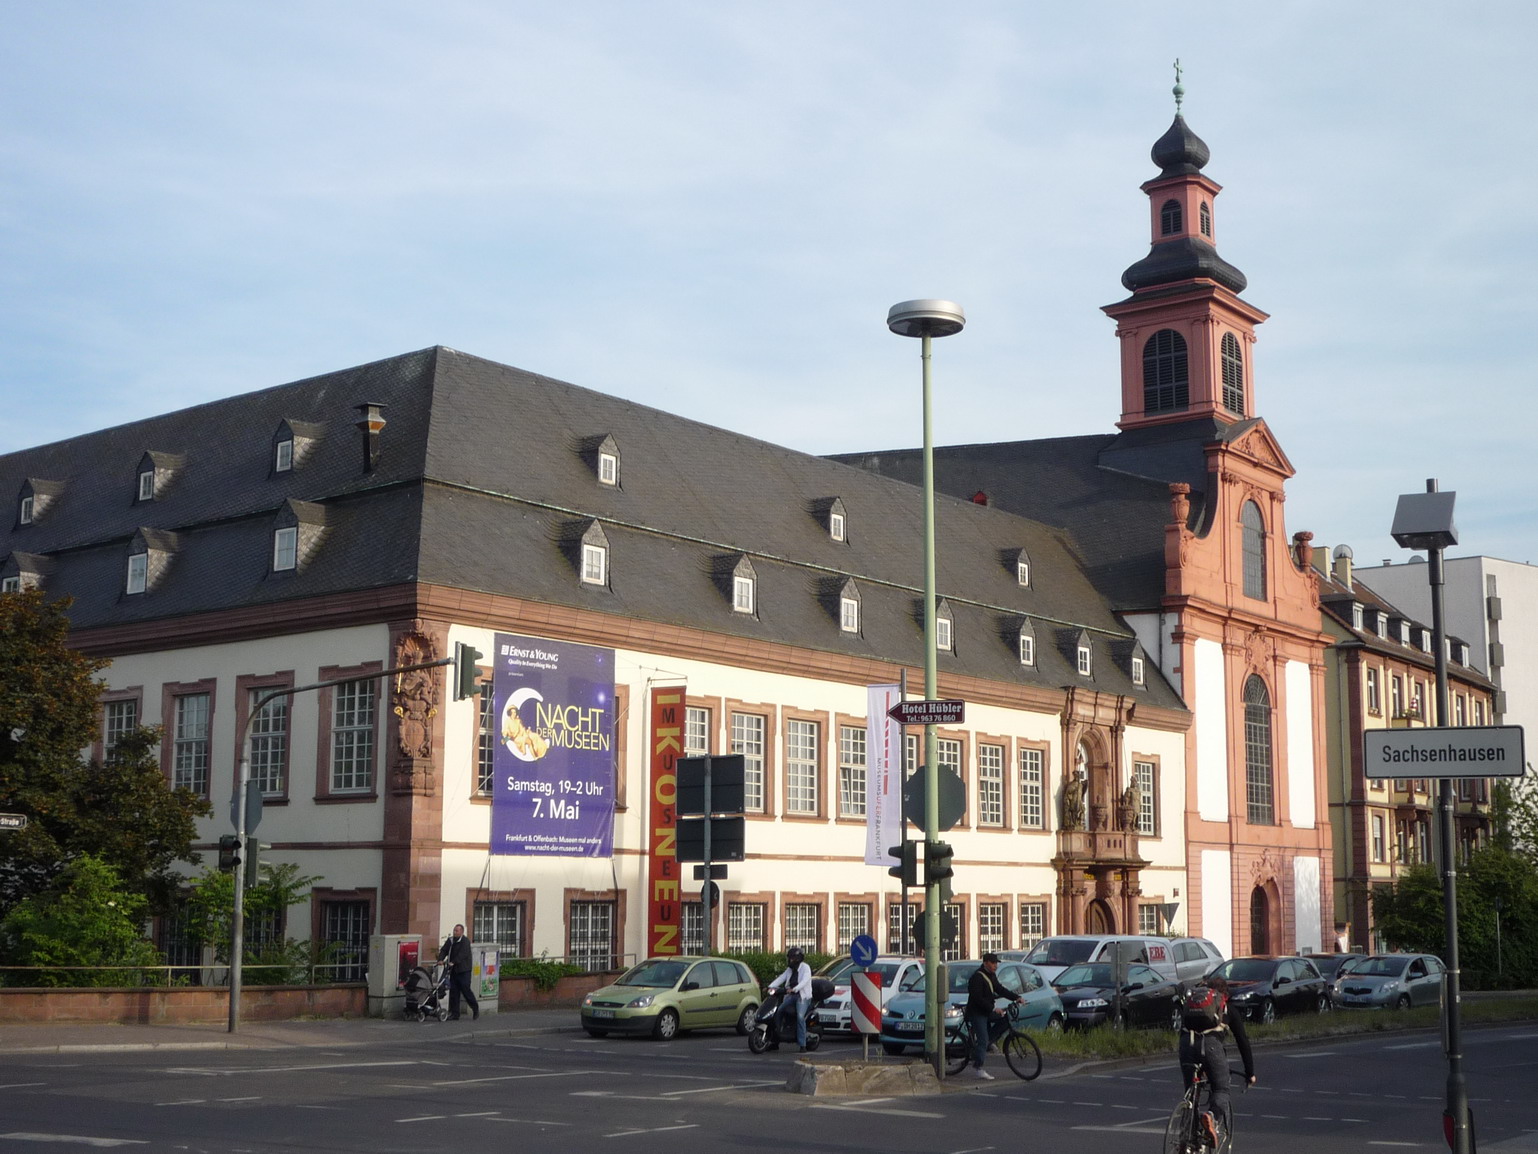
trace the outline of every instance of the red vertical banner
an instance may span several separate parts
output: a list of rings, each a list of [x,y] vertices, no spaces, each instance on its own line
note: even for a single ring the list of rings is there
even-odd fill
[[[650,785],[648,796],[648,855],[646,948],[648,956],[682,953],[680,865],[676,854],[676,761],[682,754],[685,690],[681,687],[653,689],[651,702]]]

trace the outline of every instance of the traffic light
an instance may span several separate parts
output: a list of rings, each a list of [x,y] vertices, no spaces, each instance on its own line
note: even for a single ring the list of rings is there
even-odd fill
[[[480,695],[481,690],[478,684],[480,672],[477,663],[483,655],[480,651],[462,642],[456,642],[454,663],[455,679],[454,701],[463,700]]]
[[[229,834],[220,836],[218,849],[219,851],[218,866],[221,871],[233,871],[239,867],[241,862],[241,849],[239,836],[234,834]]]
[[[951,863],[954,850],[949,844],[941,842],[930,842],[926,844],[925,863],[925,886],[940,883],[952,877],[954,872]]]
[[[261,856],[262,844],[253,836],[248,836],[245,849],[244,872],[244,884],[246,889],[252,889],[260,884]]]
[[[904,840],[901,844],[887,848],[888,855],[898,860],[899,864],[888,868],[889,875],[899,878],[904,889],[918,886],[917,842]]]

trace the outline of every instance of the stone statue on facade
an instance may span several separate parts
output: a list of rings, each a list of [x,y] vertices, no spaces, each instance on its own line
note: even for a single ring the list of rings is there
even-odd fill
[[[1077,830],[1085,828],[1085,800],[1086,784],[1083,780],[1075,778],[1066,782],[1063,788],[1062,801],[1062,829],[1067,830]]]

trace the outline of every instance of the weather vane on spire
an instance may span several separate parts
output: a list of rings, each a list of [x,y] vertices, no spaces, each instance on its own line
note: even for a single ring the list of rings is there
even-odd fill
[[[1181,106],[1184,94],[1184,89],[1181,83],[1182,68],[1178,57],[1174,62],[1173,66],[1175,71],[1176,82],[1172,91],[1175,98],[1177,116],[1181,115]]]

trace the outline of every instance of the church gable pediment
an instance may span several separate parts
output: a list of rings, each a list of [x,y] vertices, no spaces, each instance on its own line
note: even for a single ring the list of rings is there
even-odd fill
[[[1257,420],[1253,426],[1231,441],[1228,447],[1229,452],[1247,459],[1255,464],[1288,477],[1294,476],[1295,470],[1264,422]]]

